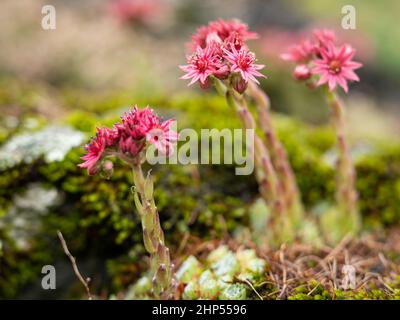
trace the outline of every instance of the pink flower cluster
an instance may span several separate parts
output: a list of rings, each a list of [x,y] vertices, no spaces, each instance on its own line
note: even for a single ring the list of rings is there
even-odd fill
[[[330,91],[333,91],[337,85],[341,86],[345,92],[348,92],[348,86],[347,81],[359,81],[359,78],[354,71],[363,65],[352,60],[356,52],[349,44],[344,44],[339,46],[335,44],[335,35],[333,31],[329,30],[315,30],[313,39],[307,39],[298,44],[291,47],[288,52],[281,55],[282,60],[292,61],[297,64],[294,71],[294,77],[299,80],[308,80],[314,75],[319,76],[316,86],[327,84]]]
[[[149,22],[152,20],[156,19],[158,14],[161,9],[161,4],[159,0],[111,0],[108,5],[108,10],[110,14],[114,16],[123,23],[134,21],[143,22]]]
[[[89,174],[92,175],[98,172],[102,159],[107,156],[118,156],[126,161],[130,161],[135,162],[140,161],[140,154],[146,147],[147,143],[154,145],[161,154],[169,154],[173,149],[173,145],[178,139],[178,134],[170,128],[174,121],[173,119],[162,121],[152,109],[148,107],[140,109],[135,105],[130,111],[124,114],[121,118],[122,121],[117,123],[111,128],[98,128],[96,135],[85,147],[86,154],[81,159],[85,161],[77,166],[83,168],[87,168]]]
[[[189,86],[199,81],[201,87],[205,88],[209,86],[211,77],[215,77],[221,80],[230,79],[235,88],[240,92],[244,90],[250,80],[258,83],[257,77],[266,77],[258,71],[264,67],[263,65],[255,64],[256,58],[253,52],[249,50],[245,43],[247,40],[256,38],[257,34],[249,31],[247,25],[235,20],[231,20],[225,21],[221,19],[210,23],[206,26],[200,27],[192,37],[190,47],[194,52],[187,56],[187,65],[179,66],[186,74],[180,79],[191,79]]]

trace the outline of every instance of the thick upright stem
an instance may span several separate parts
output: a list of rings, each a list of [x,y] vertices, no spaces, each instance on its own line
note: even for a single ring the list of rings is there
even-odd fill
[[[145,178],[140,164],[133,164],[132,167],[134,182],[135,187],[137,192],[135,194],[135,204],[138,212],[141,218],[143,233],[143,237],[145,248],[149,252],[151,261],[151,270],[153,277],[153,293],[156,298],[167,298],[170,292],[172,275],[172,268],[170,259],[169,250],[166,246],[164,240],[164,234],[161,227],[158,213],[153,196],[153,181],[150,174]]]
[[[351,222],[349,232],[355,233],[358,232],[361,226],[361,219],[359,215],[357,203],[358,194],[357,193],[355,183],[356,175],[354,166],[352,160],[349,146],[346,135],[346,130],[344,120],[344,109],[341,102],[335,93],[326,90],[327,99],[332,113],[332,121],[336,131],[338,154],[336,177],[336,200],[344,219]]]
[[[290,241],[294,233],[290,222],[287,215],[287,210],[282,191],[282,187],[270,158],[268,151],[259,136],[255,133],[254,140],[254,155],[256,171],[256,177],[260,189],[260,193],[271,209],[271,216],[269,226],[269,232],[272,233],[272,240],[275,244],[284,241]],[[229,106],[236,111],[245,129],[256,130],[256,124],[254,118],[249,110],[246,102],[242,96],[235,95],[235,92],[231,89],[226,90],[226,99]]]
[[[265,136],[266,145],[271,156],[272,163],[276,169],[278,177],[282,182],[282,189],[286,205],[293,222],[296,224],[300,222],[303,216],[303,209],[300,195],[296,180],[291,166],[285,149],[278,137],[272,123],[270,112],[270,101],[268,96],[254,83],[249,83],[249,93],[256,103],[258,115],[258,122]]]

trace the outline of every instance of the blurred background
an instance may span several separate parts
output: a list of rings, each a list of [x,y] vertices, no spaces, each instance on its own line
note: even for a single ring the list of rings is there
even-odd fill
[[[329,27],[337,31],[341,38],[350,42],[358,49],[358,57],[366,66],[360,70],[363,81],[352,89],[354,99],[359,99],[361,104],[375,105],[383,112],[396,113],[399,96],[398,92],[400,64],[397,54],[397,45],[400,35],[396,20],[399,4],[394,0],[387,0],[384,5],[370,1],[346,1],[334,0],[321,3],[311,0],[297,2],[272,0],[268,1],[209,1],[179,0],[121,1],[56,1],[48,2],[23,0],[17,1],[2,1],[1,55],[0,60],[1,76],[4,81],[11,80],[37,85],[52,97],[41,97],[56,100],[48,103],[53,105],[47,112],[48,116],[61,117],[65,109],[75,107],[63,101],[69,90],[96,95],[107,95],[119,91],[134,93],[169,94],[188,90],[178,78],[182,73],[176,66],[185,62],[183,49],[197,27],[217,18],[239,18],[260,34],[260,39],[251,43],[260,61],[266,64],[265,72],[271,77],[264,84],[276,102],[274,107],[285,112],[290,112],[309,120],[319,120],[319,111],[314,107],[310,113],[305,99],[292,103],[287,93],[289,89],[296,100],[301,89],[296,85],[290,86],[289,68],[286,63],[281,63],[278,55],[310,29],[320,26]],[[56,30],[43,30],[41,26],[41,7],[47,3],[56,7]],[[342,6],[352,4],[356,10],[356,30],[345,30],[341,28]]]
[[[182,73],[177,66],[185,63],[186,44],[199,26],[217,18],[239,18],[261,36],[250,43],[268,78],[261,83],[271,98],[273,111],[277,112],[278,126],[298,173],[306,204],[312,209],[333,194],[333,170],[329,163],[330,149],[334,142],[328,120],[328,109],[320,95],[293,81],[291,74],[293,66],[280,60],[279,55],[315,27],[331,28],[357,49],[356,59],[365,65],[358,71],[362,82],[351,85],[350,94],[345,97],[348,124],[359,162],[361,192],[366,200],[362,207],[370,228],[398,224],[400,213],[399,153],[400,113],[400,61],[398,57],[400,34],[398,23],[399,1],[326,0],[247,0],[84,0],[2,0],[0,6],[0,238],[0,298],[32,298],[77,297],[81,291],[55,237],[55,229],[61,229],[71,247],[78,255],[84,273],[91,274],[98,293],[106,296],[124,289],[135,279],[144,265],[139,235],[133,236],[137,229],[129,192],[129,177],[117,169],[112,183],[86,178],[86,173],[76,169],[84,142],[93,134],[96,125],[113,123],[130,104],[152,105],[166,117],[176,117],[180,128],[238,127],[237,119],[226,118],[225,104],[212,91],[206,92],[179,79]],[[166,230],[178,230],[176,239],[189,232],[201,237],[235,231],[238,224],[252,223],[244,218],[243,210],[258,191],[251,177],[235,178],[231,168],[188,168],[159,169],[160,190],[157,196]],[[40,286],[40,267],[45,263],[55,264],[60,275],[56,293],[43,291]],[[42,30],[42,6],[50,4],[56,8],[56,30]],[[343,5],[353,5],[356,10],[356,30],[343,30],[341,26]],[[310,168],[319,170],[315,177],[308,177]],[[303,148],[296,139],[308,145]],[[179,245],[171,236],[171,243]]]

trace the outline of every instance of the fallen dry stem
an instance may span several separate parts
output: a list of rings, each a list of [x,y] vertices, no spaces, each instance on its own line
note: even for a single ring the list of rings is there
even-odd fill
[[[57,230],[57,234],[59,238],[65,253],[70,260],[74,271],[77,277],[84,287],[88,296],[88,300],[92,300],[92,296],[89,288],[90,278],[86,278],[86,280],[84,279],[79,270],[77,266],[75,257],[71,254],[69,250],[65,240],[61,232]]]

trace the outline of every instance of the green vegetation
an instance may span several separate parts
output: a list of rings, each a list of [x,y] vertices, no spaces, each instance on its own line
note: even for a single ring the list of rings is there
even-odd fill
[[[108,181],[99,176],[91,177],[77,167],[84,150],[79,146],[68,151],[63,160],[47,162],[42,156],[30,163],[23,163],[0,171],[0,215],[6,217],[14,205],[14,196],[23,194],[32,183],[39,183],[45,188],[57,188],[63,202],[51,206],[46,215],[40,215],[40,228],[29,235],[31,244],[29,248],[20,248],[10,235],[12,223],[0,228],[2,235],[2,272],[0,276],[0,296],[13,297],[40,272],[40,266],[62,256],[61,249],[56,241],[56,230],[61,228],[74,253],[86,255],[88,244],[92,253],[97,251],[99,262],[106,266],[113,285],[111,290],[123,290],[140,272],[142,263],[126,275],[131,265],[141,260],[145,253],[141,245],[141,236],[137,218],[134,212],[133,195],[129,187],[132,177],[128,175],[121,164],[116,162],[113,177]],[[233,165],[185,166],[177,165],[153,166],[156,186],[155,196],[168,243],[174,248],[178,247],[183,237],[189,233],[205,240],[223,237],[225,233],[236,234],[249,224],[248,212],[258,196],[257,185],[253,176],[235,176]],[[311,216],[317,217],[327,212],[334,195],[334,175],[332,161],[332,149],[334,145],[334,135],[329,125],[311,126],[281,115],[273,115],[279,134],[288,151],[290,159],[297,176],[303,199]],[[360,194],[360,208],[367,229],[393,225],[400,219],[400,143],[388,145],[376,143],[368,147],[368,152],[355,152],[357,172],[357,187]],[[225,101],[213,95],[155,97],[151,103],[166,117],[177,117],[179,129],[189,127],[198,130],[202,128],[237,128],[241,126],[235,117],[227,117]],[[68,125],[90,137],[98,125],[112,125],[116,120],[117,112],[107,106],[128,108],[127,95],[111,96],[101,99],[85,97],[75,101],[83,101],[79,111],[69,112],[68,116],[58,121],[59,125]],[[46,127],[46,121],[32,110],[22,113],[14,130],[2,123],[1,131],[7,139],[28,131],[35,132]],[[201,116],[205,113],[212,114],[213,118]],[[32,119],[39,119],[32,128]],[[28,98],[24,103],[31,105]],[[3,92],[1,99],[6,99]]]

